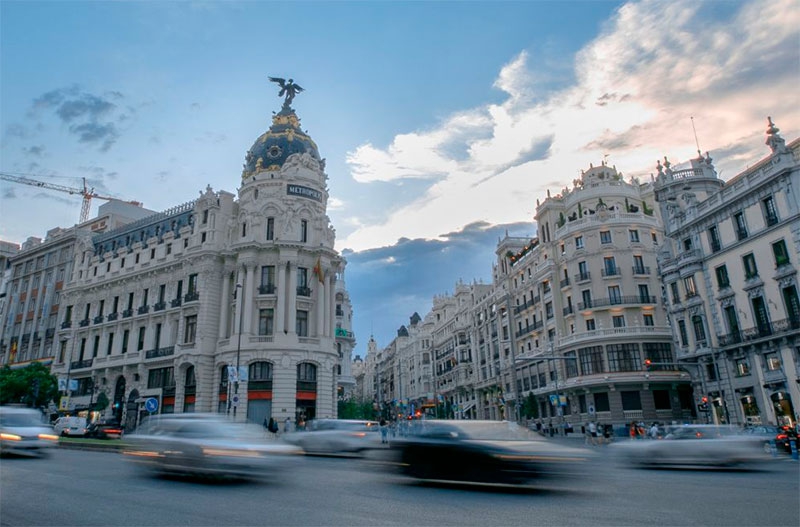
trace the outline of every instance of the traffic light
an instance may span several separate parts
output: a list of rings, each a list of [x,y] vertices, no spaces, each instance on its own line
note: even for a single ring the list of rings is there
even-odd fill
[[[645,359],[644,362],[645,369],[648,371],[650,371],[652,366],[652,360],[650,359]]]
[[[708,402],[708,397],[704,395],[701,399],[701,403],[698,406],[698,410],[704,412],[708,411],[709,407]]]

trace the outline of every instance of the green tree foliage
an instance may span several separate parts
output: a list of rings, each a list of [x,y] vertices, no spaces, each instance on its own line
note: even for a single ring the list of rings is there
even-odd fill
[[[51,374],[49,368],[39,363],[33,363],[27,367],[13,370],[7,365],[0,370],[0,404],[24,404],[37,408],[46,406],[58,396],[57,378]]]
[[[522,408],[522,413],[524,417],[535,419],[539,417],[538,405],[536,399],[533,394],[528,394],[527,398],[524,400]]]
[[[338,401],[338,419],[354,419],[375,420],[377,416],[377,413],[374,408],[372,402],[360,401],[353,399],[343,400]]]
[[[101,412],[103,411],[109,406],[110,402],[105,392],[100,392],[97,397],[97,399],[94,405],[94,410]]]

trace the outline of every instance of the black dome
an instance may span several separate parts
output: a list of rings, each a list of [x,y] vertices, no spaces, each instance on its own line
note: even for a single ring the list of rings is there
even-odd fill
[[[307,153],[320,162],[320,157],[316,144],[307,134],[300,129],[300,121],[293,109],[284,106],[280,113],[273,115],[273,123],[269,130],[260,136],[247,153],[243,176],[251,175],[263,169],[268,170],[279,170],[290,155]]]

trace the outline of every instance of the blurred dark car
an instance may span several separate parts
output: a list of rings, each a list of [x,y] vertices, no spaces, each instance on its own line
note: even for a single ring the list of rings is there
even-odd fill
[[[124,432],[120,424],[115,420],[101,420],[91,423],[87,428],[86,437],[101,439],[118,439],[122,438]]]
[[[293,460],[303,453],[298,447],[277,441],[265,439],[260,426],[248,427],[243,424],[233,423],[217,414],[177,414],[148,418],[137,431],[126,436],[123,452],[126,458],[147,470],[159,474],[170,474],[260,479],[274,476],[279,471],[291,466]]]
[[[785,426],[779,428],[778,434],[775,437],[776,447],[778,450],[782,450],[788,453],[791,453],[791,442],[794,441],[796,448],[800,449],[800,445],[798,445],[798,436],[795,430],[790,427]]]
[[[797,435],[795,431],[788,427],[780,427],[768,425],[758,425],[745,428],[742,434],[754,437],[758,437],[764,441],[764,448],[766,452],[771,452],[773,441],[777,450],[782,452],[791,453],[791,439],[797,440]]]
[[[515,423],[506,421],[450,420],[424,420],[416,423],[409,435],[393,442],[390,447],[403,474],[422,480],[485,484],[522,485],[557,476],[576,476],[584,469],[583,464],[592,455],[590,451],[569,447],[545,438]]]
[[[751,464],[756,464],[766,459],[763,448],[763,442],[759,437],[742,434],[740,428],[726,425],[684,425],[667,427],[665,436],[661,439],[642,439],[623,441],[614,444],[612,448],[624,461],[638,467],[685,467],[698,468],[745,467]]]

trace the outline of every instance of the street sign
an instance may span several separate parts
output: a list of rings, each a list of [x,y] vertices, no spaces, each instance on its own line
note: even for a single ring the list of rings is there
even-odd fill
[[[550,395],[549,398],[551,405],[555,406],[556,405],[558,404],[558,396],[556,395]]]
[[[232,399],[233,403],[233,406],[238,406],[239,401],[239,397],[238,395],[234,395]]]
[[[67,396],[63,396],[62,398],[61,396],[59,403],[59,408],[57,408],[61,411],[65,411],[69,409],[71,407],[69,406],[70,398]]]
[[[594,405],[589,405],[588,408],[588,413],[591,415],[595,415],[596,412],[595,407]]]
[[[159,402],[157,398],[151,397],[145,401],[145,409],[150,413],[154,413],[158,410],[159,404]]]

